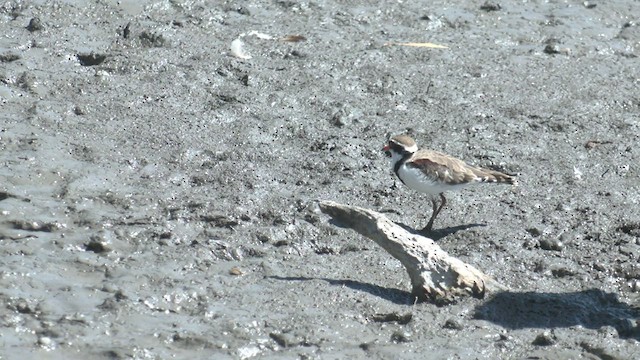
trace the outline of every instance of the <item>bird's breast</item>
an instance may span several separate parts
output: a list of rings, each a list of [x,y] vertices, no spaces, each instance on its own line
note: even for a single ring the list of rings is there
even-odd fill
[[[415,167],[409,167],[404,164],[399,167],[397,174],[403,183],[410,188],[417,191],[433,195],[441,193],[445,191],[455,190],[463,188],[467,184],[455,184],[457,185],[448,184],[439,179],[435,174],[431,175],[428,174]]]

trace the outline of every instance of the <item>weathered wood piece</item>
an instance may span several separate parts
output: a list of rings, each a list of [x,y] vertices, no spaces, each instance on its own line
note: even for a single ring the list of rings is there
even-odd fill
[[[368,209],[340,204],[332,201],[322,201],[319,205],[322,212],[330,216],[342,225],[350,228],[374,241],[402,263],[409,275],[412,285],[412,293],[419,301],[429,301],[440,304],[445,304],[454,301],[456,297],[469,295],[479,298],[483,298],[487,290],[492,291],[506,289],[504,287],[477,269],[448,254],[431,239],[408,231],[396,224],[380,213]]]

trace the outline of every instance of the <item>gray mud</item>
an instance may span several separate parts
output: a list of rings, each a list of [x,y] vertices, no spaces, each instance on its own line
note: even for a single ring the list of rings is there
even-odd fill
[[[331,358],[490,359],[640,359],[640,59],[639,1],[542,1],[487,3],[461,1],[405,2],[287,1],[41,1],[0,2],[0,351],[2,359]],[[511,290],[479,300],[469,299],[444,307],[414,303],[403,267],[371,241],[333,225],[318,211],[317,200],[326,199],[388,212],[393,220],[420,229],[431,214],[428,199],[397,184],[381,149],[387,132],[409,132],[422,145],[458,156],[469,162],[519,175],[520,187],[486,186],[449,194],[449,203],[436,222],[438,242],[445,250],[489,274]],[[240,37],[251,60],[231,56],[230,44]],[[445,49],[396,46],[387,42],[429,42],[449,46]],[[306,41],[282,41],[288,35],[303,35]]]

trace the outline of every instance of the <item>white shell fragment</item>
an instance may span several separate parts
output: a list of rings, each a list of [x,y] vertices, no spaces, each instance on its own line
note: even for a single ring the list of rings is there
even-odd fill
[[[231,53],[233,56],[238,58],[247,60],[248,59],[252,59],[250,55],[244,51],[244,42],[239,38],[236,39],[231,42]]]

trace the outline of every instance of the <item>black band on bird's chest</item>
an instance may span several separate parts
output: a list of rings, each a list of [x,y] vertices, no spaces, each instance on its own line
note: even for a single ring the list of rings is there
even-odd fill
[[[400,177],[399,172],[400,167],[407,161],[412,154],[410,153],[408,153],[404,155],[403,158],[396,162],[394,166],[394,171],[396,175],[401,181],[402,183],[406,185],[402,178]]]

